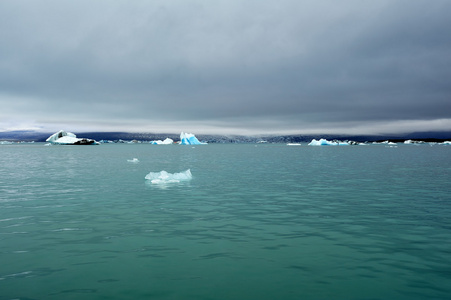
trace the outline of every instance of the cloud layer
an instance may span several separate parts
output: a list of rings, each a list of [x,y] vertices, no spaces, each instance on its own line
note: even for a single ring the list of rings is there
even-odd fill
[[[206,133],[309,133],[313,132],[358,133],[381,133],[451,129],[451,41],[449,37],[451,2],[439,0],[429,1],[321,1],[180,1],[7,1],[0,1],[0,67],[0,130],[27,128],[81,130],[114,130],[174,132],[188,130]]]

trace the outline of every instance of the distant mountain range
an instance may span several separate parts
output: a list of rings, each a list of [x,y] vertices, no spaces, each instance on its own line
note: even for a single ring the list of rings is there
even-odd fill
[[[368,142],[389,140],[395,142],[405,141],[410,139],[415,140],[420,140],[428,142],[442,142],[446,140],[451,140],[451,131],[445,131],[443,132],[418,132],[402,135],[333,135],[329,134],[305,135],[282,135],[278,136],[272,135],[247,136],[237,135],[212,135],[196,134],[197,139],[210,143],[255,143],[261,141],[265,141],[271,143],[292,143],[309,142],[313,139],[324,138],[330,140],[350,140],[360,142],[370,141]],[[98,141],[103,140],[119,141],[117,140],[130,141],[135,140],[142,141],[163,140],[168,137],[175,141],[179,141],[179,134],[149,133],[111,132],[74,132],[78,137],[94,139]],[[45,140],[55,132],[47,133],[32,131],[11,131],[7,132],[0,132],[0,140],[15,141],[26,141],[45,142]]]

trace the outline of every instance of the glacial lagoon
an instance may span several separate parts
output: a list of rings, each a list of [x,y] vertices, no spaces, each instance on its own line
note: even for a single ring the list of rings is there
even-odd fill
[[[0,145],[0,299],[259,299],[449,299],[451,274],[451,145],[378,145],[339,147],[310,147],[306,144],[296,147],[279,144],[221,144],[195,145],[106,144],[97,146],[51,146],[36,143]],[[191,179],[159,183],[145,178],[150,173],[160,174],[164,169],[169,175],[190,171]]]

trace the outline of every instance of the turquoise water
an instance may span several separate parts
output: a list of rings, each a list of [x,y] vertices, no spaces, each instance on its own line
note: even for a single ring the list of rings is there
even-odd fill
[[[334,299],[449,299],[451,292],[451,146],[424,145],[324,147],[293,147],[280,144],[181,146],[177,145],[119,144],[92,146],[45,146],[41,144],[0,145],[0,299]],[[150,172],[179,172],[191,169],[192,181],[153,185],[145,176]],[[139,163],[127,162],[138,157]]]

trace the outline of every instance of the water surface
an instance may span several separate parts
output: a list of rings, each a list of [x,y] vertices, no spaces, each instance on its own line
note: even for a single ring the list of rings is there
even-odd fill
[[[451,199],[450,194],[451,146],[424,145],[324,147],[290,147],[282,144],[181,146],[177,145],[119,144],[92,146],[46,146],[38,144],[0,145],[0,299],[322,299],[448,299],[451,294]],[[144,178],[150,172],[180,172],[190,168],[193,177],[192,181],[154,185]],[[127,162],[138,157],[139,163]]]

